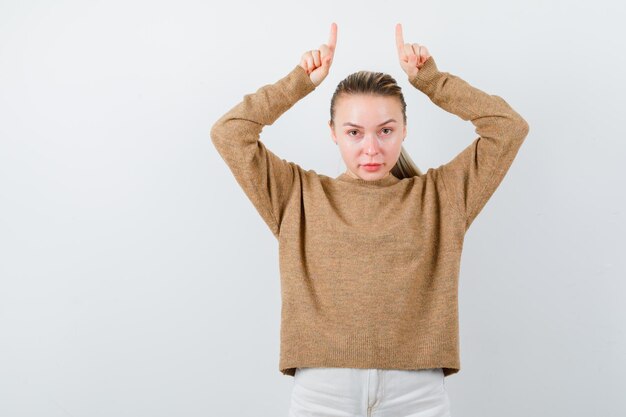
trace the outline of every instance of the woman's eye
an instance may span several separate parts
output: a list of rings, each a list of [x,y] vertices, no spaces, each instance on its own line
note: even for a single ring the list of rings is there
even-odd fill
[[[351,133],[358,134],[358,131],[356,130],[351,130],[346,133],[350,136],[356,136]],[[389,131],[384,134],[391,134],[393,130],[394,129],[388,128],[384,128],[381,130],[385,131]]]

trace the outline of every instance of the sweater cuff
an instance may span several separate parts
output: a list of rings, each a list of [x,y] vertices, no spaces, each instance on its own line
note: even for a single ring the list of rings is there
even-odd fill
[[[409,78],[409,82],[419,90],[424,91],[427,86],[435,81],[439,72],[433,56],[430,56],[426,61],[415,77]]]
[[[289,94],[292,95],[295,101],[299,100],[314,90],[315,90],[316,86],[312,81],[309,76],[303,68],[298,64],[292,70],[287,76],[286,78],[293,81],[293,89],[290,90]]]

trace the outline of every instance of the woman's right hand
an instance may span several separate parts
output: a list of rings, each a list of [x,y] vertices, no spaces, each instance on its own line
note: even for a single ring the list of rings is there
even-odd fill
[[[333,58],[335,50],[337,34],[337,27],[336,23],[331,23],[331,30],[328,43],[320,45],[320,49],[308,51],[303,54],[299,64],[307,73],[313,83],[318,87],[328,74]]]

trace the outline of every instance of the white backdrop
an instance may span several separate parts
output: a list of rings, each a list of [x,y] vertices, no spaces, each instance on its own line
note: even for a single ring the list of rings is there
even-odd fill
[[[361,68],[388,72],[399,81],[407,99],[408,135],[404,145],[421,170],[447,162],[476,138],[473,125],[435,106],[408,82],[397,61],[393,25],[403,23],[405,41],[426,44],[441,70],[451,72],[490,94],[500,95],[529,122],[530,132],[509,173],[466,235],[460,278],[461,371],[447,379],[454,416],[626,416],[625,235],[625,101],[624,12],[611,1],[402,1],[230,2],[186,1],[12,1],[0,2],[0,416],[32,416],[286,416],[293,379],[278,372],[280,301],[277,243],[213,147],[208,134],[213,123],[247,94],[288,74],[304,52],[327,41],[331,21],[338,24],[338,45],[330,74],[318,88],[263,131],[261,139],[279,156],[332,177],[345,170],[327,127],[331,95],[340,79]]]

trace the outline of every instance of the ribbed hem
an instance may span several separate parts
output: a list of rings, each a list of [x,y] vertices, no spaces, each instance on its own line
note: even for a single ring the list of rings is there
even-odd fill
[[[420,90],[424,91],[427,86],[433,83],[436,79],[439,72],[438,68],[435,61],[434,57],[431,56],[424,64],[415,77],[409,78],[409,82],[413,85]]]
[[[445,376],[457,373],[460,369],[459,346],[455,338],[451,339],[449,334],[441,338],[431,338],[417,339],[400,343],[389,338],[374,337],[366,334],[356,334],[331,337],[325,341],[323,336],[319,334],[302,334],[295,340],[284,340],[281,344],[281,354],[279,366],[280,372],[286,375],[295,376],[295,368],[302,367],[327,367],[385,369],[418,369],[443,368]]]
[[[304,96],[316,89],[316,86],[310,78],[310,77],[302,67],[298,63],[292,70],[289,75],[292,75],[297,78],[298,82],[301,88],[299,96]]]

